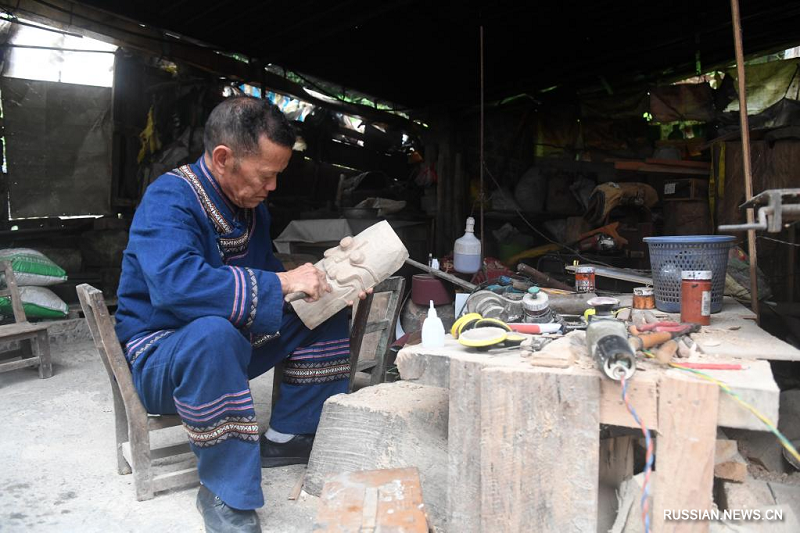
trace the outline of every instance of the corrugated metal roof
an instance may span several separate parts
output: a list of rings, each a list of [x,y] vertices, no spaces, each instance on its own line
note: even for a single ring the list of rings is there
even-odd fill
[[[222,0],[116,0],[80,0],[85,4],[210,44],[225,51],[241,53],[411,107],[451,102],[456,105],[474,104],[478,97],[478,27],[485,25],[486,91],[489,100],[526,92],[531,93],[557,85],[566,88],[609,87],[614,90],[633,83],[652,82],[678,74],[693,75],[698,59],[704,69],[734,60],[729,1],[666,1],[522,2],[518,1],[450,2],[345,0],[341,1],[275,0],[246,2]],[[745,53],[750,54],[800,43],[800,1],[741,0]]]

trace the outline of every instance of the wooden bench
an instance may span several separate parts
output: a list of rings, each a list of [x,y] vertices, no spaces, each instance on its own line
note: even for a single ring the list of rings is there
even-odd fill
[[[39,377],[43,379],[52,377],[52,367],[48,331],[48,324],[44,323],[35,324],[28,322],[21,300],[19,290],[11,264],[6,261],[0,262],[0,267],[4,272],[7,289],[0,291],[0,297],[10,297],[14,316],[15,323],[0,326],[0,341],[5,342],[19,341],[20,349],[0,353],[0,373],[37,365],[39,366]]]

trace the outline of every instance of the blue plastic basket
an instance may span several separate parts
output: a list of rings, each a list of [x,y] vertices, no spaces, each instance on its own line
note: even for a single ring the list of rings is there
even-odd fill
[[[735,240],[735,236],[714,236],[696,235],[690,236],[644,237],[649,247],[656,307],[661,311],[675,313],[680,312],[681,300],[681,272],[687,270],[709,270],[713,273],[712,286],[711,313],[721,312],[729,250]]]

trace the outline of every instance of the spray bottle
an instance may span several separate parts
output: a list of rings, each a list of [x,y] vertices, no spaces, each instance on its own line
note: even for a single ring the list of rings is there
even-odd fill
[[[421,339],[423,348],[436,348],[444,346],[444,341],[445,331],[441,320],[438,316],[432,299],[430,305],[427,317],[423,322]]]

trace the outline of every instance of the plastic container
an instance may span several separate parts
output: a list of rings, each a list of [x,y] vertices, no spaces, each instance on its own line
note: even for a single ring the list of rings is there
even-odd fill
[[[466,222],[465,234],[455,241],[454,250],[454,268],[457,272],[469,274],[473,274],[479,271],[481,267],[481,241],[474,236],[474,218],[469,217]]]
[[[643,239],[648,244],[649,248],[656,307],[663,312],[678,313],[681,308],[681,276],[683,271],[693,271],[708,270],[712,272],[711,313],[721,312],[729,250],[735,241],[735,236],[713,236],[693,235],[691,236],[647,237]]]
[[[431,300],[427,318],[423,322],[421,338],[423,348],[436,348],[444,346],[444,341],[445,331],[441,320],[438,316],[432,300]]]
[[[682,271],[681,299],[681,322],[708,325],[710,324],[712,279],[712,271]]]
[[[444,305],[451,303],[452,299],[447,289],[442,281],[429,274],[416,274],[412,276],[412,285],[411,298],[414,303],[423,307],[428,302],[433,301],[435,306]]]

